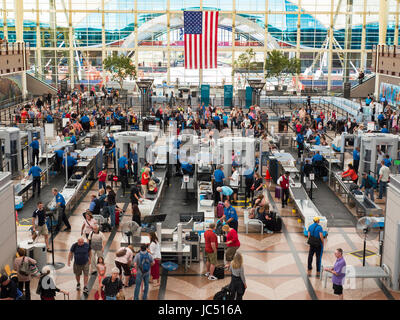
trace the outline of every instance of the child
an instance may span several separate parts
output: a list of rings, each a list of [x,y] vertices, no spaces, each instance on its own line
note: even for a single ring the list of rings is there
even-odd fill
[[[97,268],[99,283],[98,291],[99,295],[99,300],[102,300],[101,287],[102,289],[102,281],[105,277],[106,273],[106,268],[103,257],[98,257],[97,264]]]

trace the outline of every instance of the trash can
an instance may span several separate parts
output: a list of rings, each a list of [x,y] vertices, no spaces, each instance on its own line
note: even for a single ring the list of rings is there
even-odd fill
[[[33,248],[33,259],[36,260],[38,269],[41,270],[47,263],[47,254],[46,247],[45,243],[35,243],[34,247]]]

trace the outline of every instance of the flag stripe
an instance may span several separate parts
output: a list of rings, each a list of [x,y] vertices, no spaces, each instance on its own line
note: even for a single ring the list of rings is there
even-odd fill
[[[214,68],[217,68],[217,53],[218,35],[218,27],[217,29],[218,23],[218,16],[219,12],[217,10],[215,13],[215,19],[213,27],[214,29],[214,64]]]

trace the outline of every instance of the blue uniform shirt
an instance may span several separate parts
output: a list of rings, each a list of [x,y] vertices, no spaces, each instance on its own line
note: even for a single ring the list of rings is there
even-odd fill
[[[238,221],[238,218],[237,213],[234,207],[231,206],[227,208],[225,206],[224,210],[224,214],[226,218],[226,220],[230,220],[228,219],[233,218],[233,220]]]
[[[228,122],[229,117],[227,115],[223,115],[223,120],[224,124],[227,124]]]
[[[249,168],[245,170],[244,173],[246,179],[252,179],[254,174],[254,170]]]
[[[81,122],[83,123],[87,123],[91,121],[90,120],[88,116],[86,115],[85,115],[81,118]]]
[[[353,152],[353,160],[360,160],[360,155],[359,151],[355,150]]]
[[[51,115],[47,115],[46,119],[47,121],[47,123],[53,123],[53,117]]]
[[[32,166],[34,167],[31,167],[28,173],[28,175],[31,175],[31,173],[33,177],[40,177],[42,170],[41,168],[37,166]]]
[[[308,232],[310,232],[310,236],[317,237],[315,238],[320,238],[319,233],[323,233],[323,231],[322,226],[316,223],[314,223],[310,225],[308,229]]]
[[[56,203],[60,205],[61,207],[65,207],[66,202],[65,201],[64,197],[59,193],[57,193],[56,197],[55,195],[56,199]]]
[[[388,129],[386,128],[382,128],[381,131],[381,133],[389,133]]]
[[[37,140],[33,140],[30,145],[31,148],[32,146],[32,149],[36,149],[39,150],[39,142]]]
[[[224,178],[225,178],[223,171],[219,169],[218,169],[216,170],[215,170],[214,174],[214,178],[216,182],[221,183],[222,183]]]
[[[181,162],[181,165],[182,169],[187,170],[185,171],[191,172],[193,168],[192,164],[191,164],[187,162]]]
[[[71,156],[67,156],[67,167],[71,167],[77,164],[77,160]],[[63,158],[62,165],[66,166],[65,165],[65,158]]]
[[[57,157],[59,158],[63,158],[64,156],[64,150],[62,149],[57,150],[55,152]]]
[[[312,163],[314,163],[316,161],[321,161],[323,160],[323,156],[320,154],[315,154],[312,158]]]
[[[320,137],[317,135],[315,138],[315,145],[320,145]]]
[[[118,165],[120,169],[122,169],[126,167],[127,164],[128,166],[128,161],[126,157],[124,156],[123,156],[119,158],[118,161]]]
[[[70,143],[76,144],[77,143],[75,135],[72,135],[70,139]]]
[[[383,114],[379,114],[378,116],[378,120],[380,120],[380,121],[384,120],[384,115]]]
[[[138,157],[137,153],[134,153],[134,154],[131,152],[130,151],[129,157],[132,161],[133,163],[137,163],[138,161]]]

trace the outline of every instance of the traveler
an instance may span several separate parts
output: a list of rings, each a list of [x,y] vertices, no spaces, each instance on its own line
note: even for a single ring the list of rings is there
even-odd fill
[[[83,293],[88,295],[88,287],[87,289],[89,270],[89,263],[91,260],[91,250],[89,244],[84,241],[84,238],[80,237],[71,247],[68,256],[68,260],[67,264],[69,268],[71,263],[72,257],[74,258],[73,271],[75,275],[77,283],[76,291],[81,289],[80,281],[80,277],[83,272],[84,286]]]
[[[41,185],[40,187],[41,181],[41,174],[42,170],[39,166],[35,166],[32,162],[32,165],[28,173],[28,176],[32,175],[33,178],[32,183],[32,193],[33,191],[32,197],[35,197],[35,189],[37,189],[38,195],[40,198]]]
[[[252,188],[251,186],[252,192],[252,203],[255,195],[257,197],[261,192],[262,194],[263,188],[263,179],[258,172],[255,172],[254,175],[254,182]]]
[[[115,227],[115,217],[116,199],[116,195],[113,189],[109,185],[106,187],[107,195],[106,201],[107,205],[106,206],[111,219],[111,227]]]
[[[71,226],[65,213],[66,202],[62,194],[58,192],[58,191],[55,187],[54,189],[53,187],[52,192],[55,197],[56,202],[56,206],[58,213],[58,221],[57,230],[61,230],[61,224],[63,221],[66,227],[63,231],[71,231]]]
[[[225,256],[227,264],[226,262],[225,268],[228,268],[237,250],[240,246],[240,242],[238,238],[238,234],[236,230],[232,228],[227,224],[224,224],[222,228],[223,231],[226,232],[226,245],[227,247]]]
[[[105,277],[106,273],[106,268],[107,270],[104,260],[105,259],[101,256],[99,256],[97,260],[96,269],[97,269],[99,285],[98,288],[98,294],[99,300],[102,300],[102,296],[101,292],[102,286],[102,281]],[[119,271],[118,272],[119,274]]]
[[[358,179],[358,176],[354,169],[353,165],[352,164],[348,164],[348,170],[344,171],[342,174],[343,181],[344,180],[350,180],[354,182],[352,183],[357,183]]]
[[[103,168],[103,170],[99,172],[98,176],[97,176],[99,180],[99,189],[104,188],[102,189],[106,190],[106,185],[107,173],[107,169],[105,168]]]
[[[59,289],[56,285],[53,278],[51,276],[51,270],[49,266],[44,266],[41,271],[41,275],[38,282],[38,286],[36,292],[39,296],[40,296],[41,300],[55,300],[55,297],[57,292],[61,292],[65,295],[69,295],[69,292]]]
[[[269,204],[267,203],[263,206],[261,206],[257,207],[254,213],[255,218],[261,221],[262,221],[264,227],[264,231],[268,233],[268,234],[272,234],[273,232],[274,223],[272,219],[272,214],[270,211]]]
[[[233,258],[233,260],[230,266],[231,275],[231,279],[230,288],[233,294],[234,301],[235,300],[242,300],[242,298],[247,288],[243,265],[243,258],[241,254],[242,253],[236,252]]]
[[[33,212],[32,219],[32,229],[33,233],[39,232],[38,233],[35,237],[38,236],[43,235],[45,240],[47,251],[47,252],[51,252],[51,250],[49,244],[48,229],[46,223],[46,216],[45,211],[43,205],[43,203],[39,201],[37,204],[37,209]]]
[[[115,263],[116,266],[119,270],[119,274],[121,278],[122,274],[122,271],[124,271],[124,286],[128,287],[129,283],[129,279],[131,275],[131,271],[130,269],[134,255],[134,249],[132,245],[127,246],[129,247],[122,247],[116,252]]]
[[[91,201],[89,206],[89,210],[92,214],[97,215],[101,214],[100,213],[100,203],[95,194],[92,194],[91,197]]]
[[[144,290],[142,300],[147,300],[148,291],[149,285],[149,280],[151,267],[154,265],[154,260],[151,254],[147,250],[147,245],[141,245],[141,249],[139,253],[135,257],[133,261],[134,262],[134,266],[137,270],[135,287],[134,294],[134,300],[139,300],[139,294],[142,281],[144,282]]]
[[[159,241],[155,232],[151,232],[150,235],[150,243],[148,252],[150,253],[154,260],[154,264],[152,265],[151,270],[152,284],[155,286],[159,286],[159,280],[160,272],[159,270],[161,258],[161,249]]]
[[[132,208],[135,204],[138,205],[138,204],[143,202],[143,196],[139,189],[139,188],[137,184],[133,184],[131,188],[131,192],[130,196]]]
[[[224,215],[221,218],[221,220],[223,220],[231,227],[238,231],[238,218],[237,213],[234,207],[232,206],[231,205],[229,200],[225,200],[224,206],[225,205],[224,211]]]
[[[143,172],[141,178],[141,183],[142,193],[144,198],[146,197],[148,184],[150,180],[150,168],[146,167]]]
[[[86,238],[87,240],[88,238],[90,233],[94,230],[94,226],[98,224],[97,223],[95,219],[94,219],[91,211],[87,210],[84,214],[84,223],[82,224],[81,231],[81,235],[82,237],[84,233]]]
[[[105,238],[103,233],[99,231],[99,227],[97,224],[93,226],[93,231],[91,231],[88,237],[89,244],[92,251],[91,265],[92,269],[92,274],[96,274],[97,270],[96,266],[99,258],[104,256],[104,246]]]
[[[247,204],[247,201],[251,199],[252,198],[251,193],[251,187],[253,186],[254,180],[254,169],[246,166],[244,171],[243,174],[245,178],[245,204]]]
[[[112,272],[111,276],[109,276],[103,279],[102,284],[102,285],[104,289],[105,299],[108,300],[117,300],[117,294],[121,291],[123,287],[122,282],[119,277],[120,272],[118,268],[114,267],[112,270]]]
[[[282,208],[283,208],[288,205],[289,191],[289,180],[290,180],[289,176],[289,172],[286,172],[278,179],[277,184],[278,185],[282,188],[282,196],[281,194],[282,200],[281,198],[282,204]]]
[[[16,282],[12,281],[11,280],[7,275],[1,275],[0,278],[0,300],[16,300],[17,298],[17,286]]]
[[[137,204],[134,204],[132,207],[132,221],[135,221],[140,227],[141,225],[141,213]]]
[[[385,164],[385,162],[383,159],[381,162],[381,167],[379,171],[379,176],[378,180],[379,188],[379,195],[377,199],[382,199],[385,194],[386,194],[387,184],[389,180],[390,170]]]
[[[339,300],[343,300],[343,286],[345,275],[345,271],[346,263],[343,256],[343,251],[340,247],[334,251],[336,252],[335,253],[336,261],[333,268],[326,268],[323,270],[333,274],[332,279],[334,294],[338,296]]]
[[[14,259],[14,270],[17,270],[18,283],[18,287],[21,292],[23,292],[25,285],[25,300],[31,300],[30,283],[31,279],[31,274],[28,270],[30,269],[30,265],[36,265],[36,260],[26,256],[26,250],[23,248],[18,248],[17,252],[18,252],[19,257]]]
[[[240,176],[238,170],[237,171],[236,167],[232,166],[232,175],[233,176],[229,177],[230,181],[230,186],[233,191],[233,203],[237,203],[238,192],[239,188],[239,182]]]
[[[320,220],[319,217],[316,217],[313,219],[314,223],[309,226],[308,231],[308,244],[310,245],[308,257],[308,272],[310,275],[312,268],[312,262],[314,254],[316,254],[317,277],[319,276],[321,264],[321,258],[324,242],[323,234],[323,230],[319,223]]]
[[[370,197],[371,201],[374,202],[374,189],[378,188],[377,187],[377,182],[375,178],[374,178],[366,172],[363,172],[362,178],[362,182],[360,188],[361,190],[364,186],[366,195]]]
[[[215,265],[216,267],[217,262],[217,258],[218,240],[216,235],[214,231],[216,227],[214,223],[211,223],[208,230],[204,233],[205,244],[206,264],[207,271],[204,275],[210,280],[217,280],[217,279],[214,275]]]
[[[216,191],[220,193],[221,198],[221,202],[225,196],[229,201],[231,195],[233,194],[233,189],[227,186],[221,186],[216,188]]]

